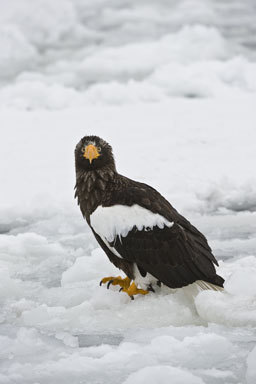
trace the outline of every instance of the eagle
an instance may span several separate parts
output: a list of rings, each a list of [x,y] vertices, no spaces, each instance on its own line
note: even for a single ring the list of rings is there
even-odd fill
[[[111,145],[97,136],[85,136],[80,140],[75,149],[75,159],[76,177],[75,194],[83,216],[86,220],[100,246],[114,265],[125,273],[126,278],[109,276],[102,279],[99,285],[106,284],[108,289],[110,285],[117,285],[133,299],[136,294],[146,295],[162,284],[173,289],[187,286],[195,282],[203,289],[223,290],[224,279],[216,273],[215,267],[218,263],[214,256],[205,236],[173,207],[157,190],[144,183],[138,182],[121,175],[117,172]]]

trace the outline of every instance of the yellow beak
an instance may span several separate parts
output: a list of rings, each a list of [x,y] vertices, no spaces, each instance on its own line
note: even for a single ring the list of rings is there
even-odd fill
[[[99,157],[100,155],[97,149],[94,145],[90,144],[91,145],[87,145],[84,152],[83,156],[87,159],[89,159],[91,165],[93,159],[95,159]]]

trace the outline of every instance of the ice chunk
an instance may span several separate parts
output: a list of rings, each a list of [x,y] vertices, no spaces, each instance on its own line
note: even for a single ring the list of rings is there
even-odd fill
[[[256,347],[254,347],[252,351],[249,354],[247,358],[247,370],[246,374],[247,382],[249,384],[255,384],[256,378],[256,364],[255,366],[256,358]]]
[[[197,310],[200,316],[205,320],[211,322],[215,322],[221,324],[225,324],[231,326],[256,326],[256,305],[254,296],[233,295],[228,293],[224,293],[211,291],[203,291],[196,297],[195,302]]]
[[[153,367],[146,367],[132,374],[125,380],[124,384],[145,384],[143,383],[152,384],[160,383],[163,384],[170,384],[170,382],[174,384],[182,384],[186,383],[195,384],[204,384],[204,381],[200,378],[187,371],[180,368],[173,367],[167,366],[155,366]]]

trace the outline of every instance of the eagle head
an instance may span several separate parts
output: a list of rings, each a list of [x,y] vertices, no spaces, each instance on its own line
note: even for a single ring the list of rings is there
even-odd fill
[[[112,147],[104,140],[97,136],[84,136],[77,145],[75,149],[75,156],[76,168],[78,169],[87,171],[101,169],[106,167],[110,169],[115,170],[115,164],[114,157],[112,151]]]

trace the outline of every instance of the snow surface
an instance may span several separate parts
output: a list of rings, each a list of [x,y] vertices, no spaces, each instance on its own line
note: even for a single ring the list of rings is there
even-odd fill
[[[189,383],[201,384],[256,383],[256,337],[256,192],[255,159],[256,125],[255,0],[217,0],[124,1],[112,0],[13,0],[1,3],[0,22],[0,178],[1,182],[0,195],[0,383],[9,384],[104,383]],[[85,134],[96,134],[109,141],[113,148],[119,172],[156,188],[183,214],[206,235],[220,264],[218,273],[226,279],[225,292],[203,291],[193,300],[182,290],[163,289],[132,301],[115,286],[108,290],[98,285],[102,277],[119,274],[96,243],[73,198],[75,178],[73,153],[76,144]]]

